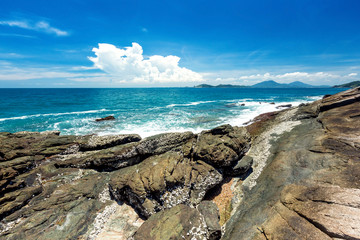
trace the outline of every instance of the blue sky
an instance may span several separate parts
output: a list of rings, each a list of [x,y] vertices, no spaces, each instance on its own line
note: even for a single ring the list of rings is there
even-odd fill
[[[279,82],[301,81],[316,85],[331,85],[358,80],[360,75],[360,0],[301,0],[207,1],[186,0],[156,1],[64,0],[60,1],[38,0],[5,0],[0,2],[0,87],[146,87],[169,86],[192,86],[200,83],[217,84],[241,84],[250,85],[265,80],[272,79]]]

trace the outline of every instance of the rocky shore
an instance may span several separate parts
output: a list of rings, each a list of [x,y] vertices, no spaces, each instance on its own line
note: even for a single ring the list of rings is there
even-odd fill
[[[142,139],[137,134],[107,136],[64,136],[57,132],[36,132],[0,133],[0,239],[195,239],[360,239],[360,88],[355,88],[312,103],[257,116],[249,126],[241,127],[225,125],[196,134],[190,132],[162,134]]]

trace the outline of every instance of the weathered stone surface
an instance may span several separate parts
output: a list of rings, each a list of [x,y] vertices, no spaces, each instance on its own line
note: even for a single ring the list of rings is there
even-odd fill
[[[308,187],[296,185],[290,185],[285,187],[281,196],[281,202],[288,208],[307,220],[331,238],[352,239],[360,239],[360,189],[348,188],[343,188],[336,186],[314,186]]]
[[[246,153],[250,146],[250,136],[245,128],[239,127],[233,127],[229,125],[224,125],[208,131],[204,131],[199,134],[196,144],[194,148],[194,159],[200,160],[204,161],[213,166],[219,168],[223,168],[230,167],[236,164],[237,161]]]
[[[134,236],[134,240],[147,240],[151,239],[156,240],[181,239],[192,239],[194,240],[207,239],[208,233],[206,228],[206,224],[203,219],[200,213],[194,208],[181,204],[174,207],[170,209],[165,210],[151,216],[139,229]]]
[[[142,215],[147,218],[156,212],[168,208],[181,204],[195,205],[201,201],[207,191],[222,181],[222,175],[215,169],[211,166],[201,161],[193,161],[183,157],[180,153],[174,152],[169,152],[161,155],[151,157],[136,165],[122,169],[112,173],[112,178],[110,182],[110,188],[114,197],[120,201],[124,201],[132,206]]]
[[[136,134],[122,134],[120,135],[98,136],[96,135],[86,136],[82,139],[78,141],[79,143],[79,150],[82,151],[98,150],[107,148],[115,146],[133,142],[137,142],[141,140],[140,136]]]
[[[208,230],[208,238],[206,239],[212,240],[216,240],[221,238],[221,227],[219,223],[220,218],[219,211],[219,210],[215,203],[214,203],[210,201],[202,201],[197,207],[197,209],[202,215],[205,221],[207,230]]]

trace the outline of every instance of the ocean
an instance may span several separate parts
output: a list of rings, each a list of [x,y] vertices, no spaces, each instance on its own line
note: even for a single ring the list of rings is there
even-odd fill
[[[279,89],[237,88],[119,88],[115,89],[0,89],[0,132],[37,131],[48,131],[53,130],[60,131],[62,135],[72,134],[76,135],[95,134],[101,135],[112,134],[136,133],[144,137],[166,132],[176,132],[191,131],[196,133],[206,129],[210,129],[223,124],[228,124],[240,126],[262,113],[278,110],[277,106],[287,104],[297,105],[320,99],[326,94],[334,94],[346,89],[329,88]],[[110,115],[114,116],[116,120],[110,121],[96,122],[95,119],[105,117]]]

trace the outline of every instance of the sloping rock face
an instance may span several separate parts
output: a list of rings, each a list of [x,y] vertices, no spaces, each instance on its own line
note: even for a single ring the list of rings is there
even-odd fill
[[[264,121],[260,120],[248,127],[253,139],[252,147],[247,154],[254,159],[254,171],[243,183],[241,187],[242,198],[225,228],[223,239],[360,239],[360,194],[360,92],[357,88],[328,97],[308,105],[303,105],[297,108],[284,111],[270,117]],[[284,123],[291,127],[282,132],[277,127]],[[264,141],[264,136],[269,137],[269,141]]]
[[[206,238],[218,239],[221,235],[214,208],[206,214],[206,207],[200,212],[193,208],[200,205],[207,191],[222,182],[225,167],[231,167],[239,162],[249,147],[249,135],[244,128],[236,128],[226,125],[212,131],[204,132],[202,136],[214,133],[214,142],[219,142],[216,152],[225,153],[231,149],[235,153],[231,155],[223,154],[223,159],[216,159],[216,164],[212,164],[211,156],[215,156],[209,147],[209,153],[203,150],[201,157],[196,157],[193,149],[206,148],[203,138],[190,132],[162,134],[143,139],[134,134],[110,136],[60,136],[58,132],[35,133],[30,132],[10,133],[0,133],[0,239],[130,239],[145,220],[152,215],[163,210],[178,206],[193,211],[200,224],[208,222],[209,228],[204,229]],[[242,169],[239,174],[245,173],[246,169]]]

